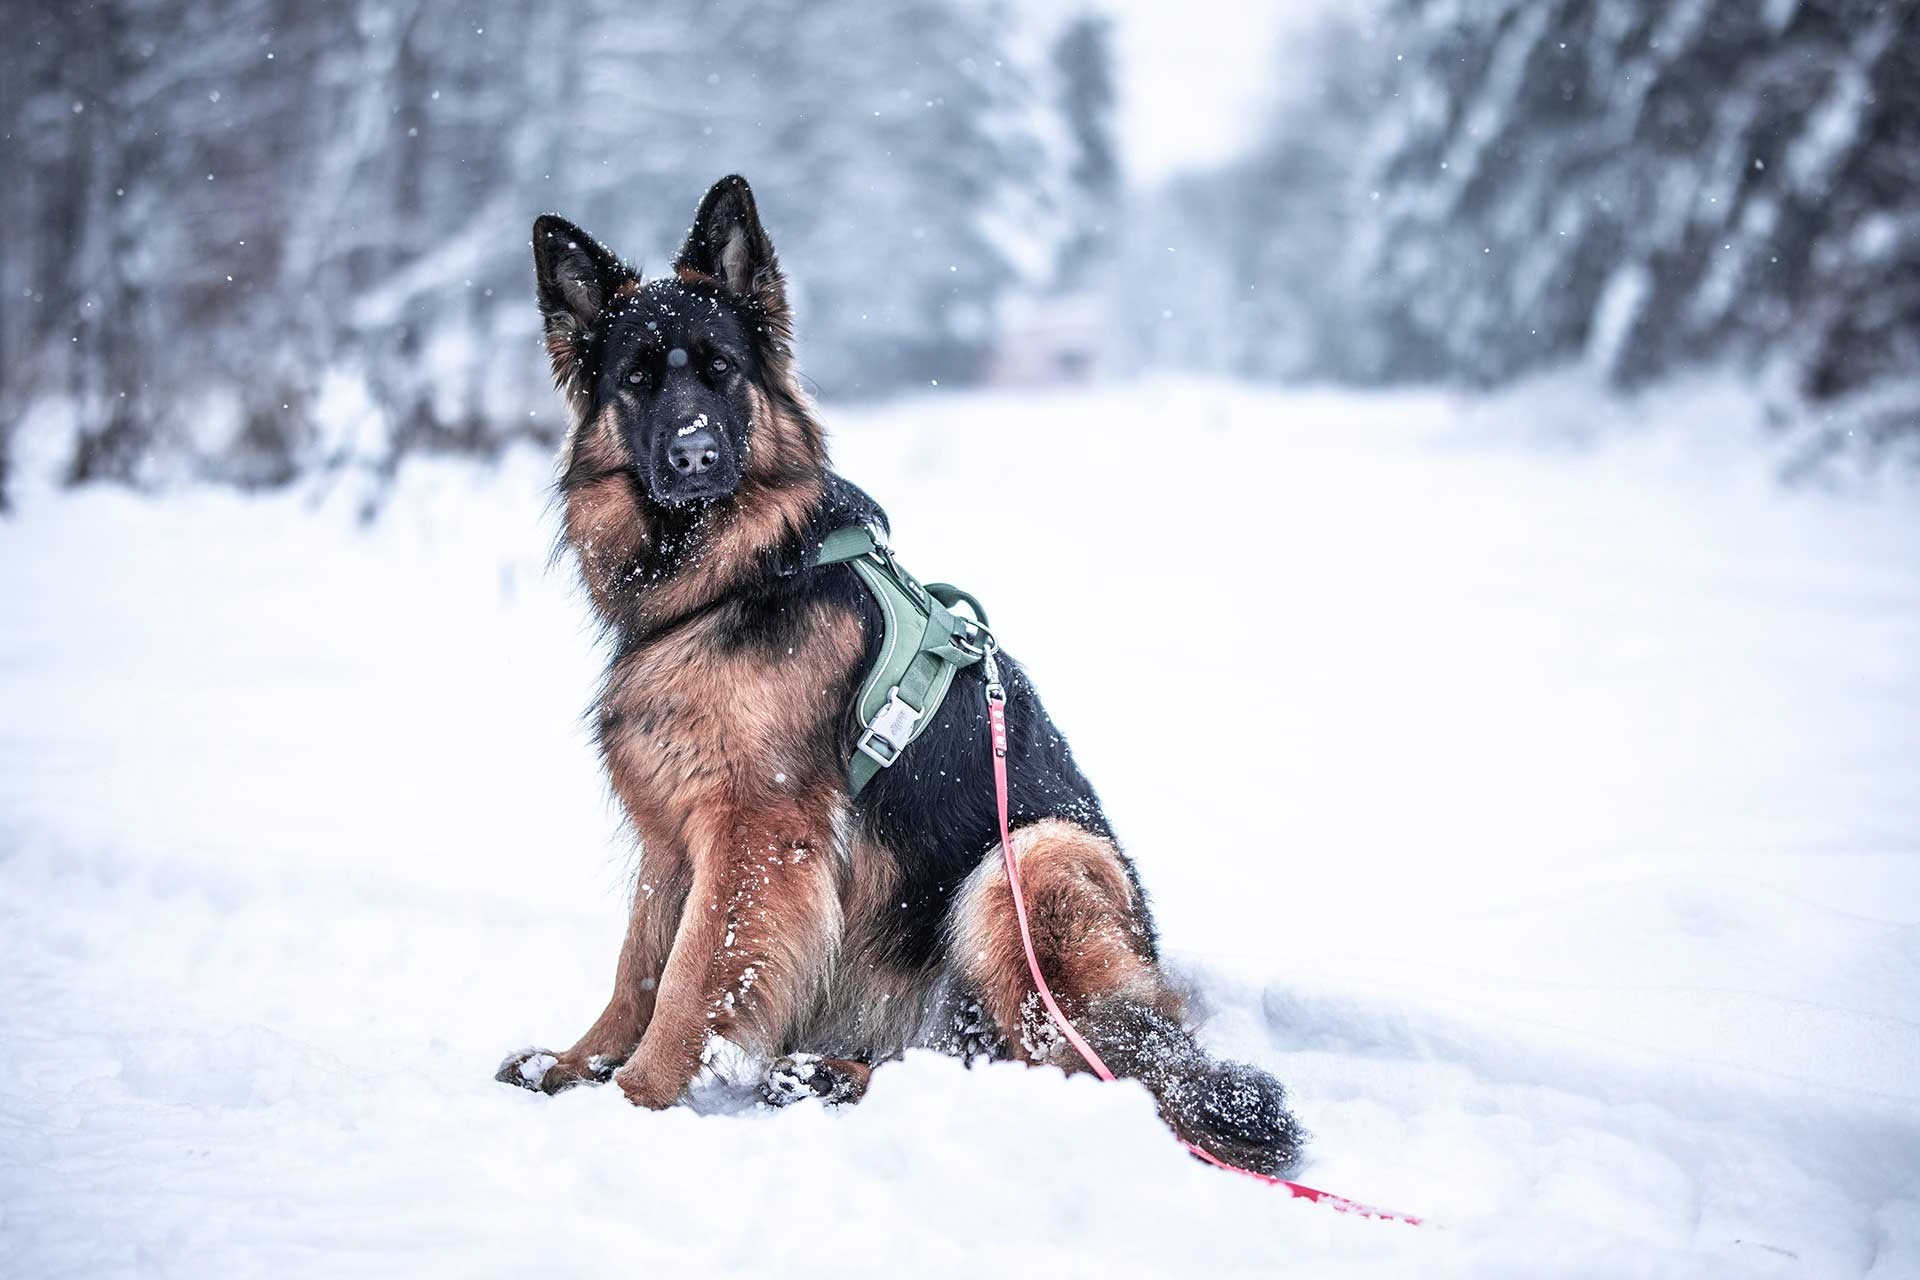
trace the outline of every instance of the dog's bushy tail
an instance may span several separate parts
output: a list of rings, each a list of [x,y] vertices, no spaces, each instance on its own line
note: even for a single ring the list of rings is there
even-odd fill
[[[1211,1059],[1199,1046],[1192,1033],[1166,1014],[1134,999],[1114,996],[1092,1001],[1075,1023],[1090,1045],[1117,1075],[1142,1081],[1158,1101],[1162,1116],[1179,1135],[1229,1164],[1271,1176],[1281,1176],[1296,1165],[1308,1135],[1287,1108],[1283,1086],[1271,1074],[1248,1064]]]

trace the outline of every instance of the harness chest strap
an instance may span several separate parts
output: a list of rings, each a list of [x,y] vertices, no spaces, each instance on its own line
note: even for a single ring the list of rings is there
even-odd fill
[[[850,794],[856,797],[883,768],[890,767],[913,740],[926,730],[960,670],[979,661],[991,643],[985,612],[970,594],[944,583],[921,584],[899,565],[876,528],[860,524],[829,533],[812,560],[814,566],[848,563],[867,586],[883,617],[879,654],[862,682],[856,700],[856,715],[863,729],[848,766]],[[973,621],[952,611],[962,602],[975,615]]]

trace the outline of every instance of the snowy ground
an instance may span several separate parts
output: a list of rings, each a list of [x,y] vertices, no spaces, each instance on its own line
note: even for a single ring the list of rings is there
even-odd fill
[[[1199,988],[1213,1045],[1276,1070],[1316,1136],[1304,1180],[1445,1224],[1421,1229],[1349,1219],[1199,1165],[1173,1146],[1138,1088],[920,1056],[881,1070],[868,1102],[841,1113],[642,1114],[605,1089],[543,1099],[490,1081],[504,1051],[571,1040],[600,1006],[621,928],[627,859],[579,721],[598,663],[565,574],[546,571],[545,460],[523,456],[491,476],[446,464],[411,469],[383,520],[357,528],[351,493],[150,502],[114,492],[27,499],[0,531],[0,1263],[5,1275],[807,1274],[1920,1276],[1920,505],[1914,492],[1781,492],[1752,446],[1744,403],[1708,390],[1612,409],[1551,385],[1489,406],[1434,397],[1347,397],[1164,382],[1076,397],[951,399],[834,416],[840,467],[888,503],[909,566],[974,588],[1037,677],[1142,867],[1175,962]]]

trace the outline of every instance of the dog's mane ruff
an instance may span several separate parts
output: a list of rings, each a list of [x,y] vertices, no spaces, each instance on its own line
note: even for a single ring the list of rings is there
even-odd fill
[[[577,419],[588,407],[591,378],[589,368],[592,333],[572,317],[562,317],[548,322],[545,337],[545,346],[549,357],[554,385]]]
[[[799,381],[792,349],[792,318],[778,266],[769,262],[747,295],[731,291],[720,280],[683,265],[674,270],[677,286],[735,309],[753,338],[758,375],[751,386],[747,469],[734,493],[690,518],[659,507],[649,500],[610,414],[591,408],[594,334],[569,329],[548,337],[555,355],[555,372],[577,420],[563,455],[559,488],[564,509],[562,545],[576,554],[583,579],[602,624],[628,640],[643,638],[765,574],[781,552],[801,539],[821,502],[828,464],[825,434]],[[612,311],[641,287],[636,277],[620,284],[609,301]]]

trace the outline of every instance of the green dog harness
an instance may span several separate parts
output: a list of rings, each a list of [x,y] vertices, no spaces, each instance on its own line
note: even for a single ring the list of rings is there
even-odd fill
[[[825,538],[812,562],[815,567],[849,563],[872,593],[884,620],[879,654],[860,687],[855,710],[863,729],[849,763],[850,794],[856,797],[881,769],[888,768],[929,725],[959,670],[978,662],[995,647],[984,609],[971,594],[945,583],[922,584],[896,562],[883,534],[876,526],[861,525],[838,529]],[[974,616],[972,620],[951,611],[963,602]]]

